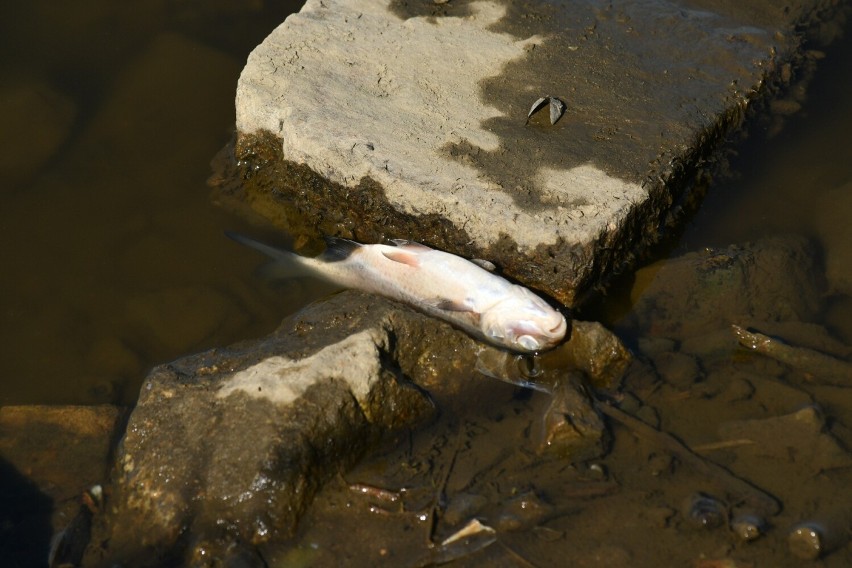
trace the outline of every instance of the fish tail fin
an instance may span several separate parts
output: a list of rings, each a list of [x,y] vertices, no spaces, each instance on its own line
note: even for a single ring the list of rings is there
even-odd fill
[[[322,273],[309,264],[309,260],[289,251],[274,247],[237,233],[225,231],[226,236],[238,243],[263,253],[273,260],[259,270],[264,278],[272,280],[284,280],[308,276],[318,278],[325,278]]]
[[[268,245],[246,236],[226,230],[224,234],[229,238],[238,243],[261,252],[265,254],[269,257],[275,260],[288,261],[297,256],[293,253]]]
[[[328,263],[344,261],[355,251],[363,245],[350,240],[338,237],[326,236],[324,239],[326,243],[326,250],[318,256],[317,260]]]

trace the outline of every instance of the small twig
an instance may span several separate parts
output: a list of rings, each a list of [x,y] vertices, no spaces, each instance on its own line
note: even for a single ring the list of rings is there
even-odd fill
[[[691,448],[692,452],[701,453],[749,445],[755,444],[754,440],[746,439],[734,439],[732,440],[727,440],[695,446]]]
[[[429,530],[427,543],[430,545],[435,545],[434,537],[438,522],[439,511],[441,498],[445,491],[456,462],[457,457],[460,450],[461,442],[461,437],[457,427],[456,436],[456,442],[451,459],[446,468],[445,474],[436,488],[436,492],[430,509],[428,526]]]
[[[731,328],[738,341],[742,346],[771,358],[813,376],[820,384],[847,387],[852,386],[852,364],[843,360],[831,356],[812,349],[791,345],[779,339],[771,337],[756,331],[750,331],[733,323]]]
[[[700,456],[673,436],[657,429],[637,418],[607,403],[600,402],[596,405],[602,413],[616,420],[633,431],[637,435],[658,445],[675,455],[681,462],[690,466],[700,473],[709,477],[716,477],[732,492],[740,498],[770,515],[774,515],[781,511],[780,504],[775,498],[744,480],[736,476],[723,467]]]

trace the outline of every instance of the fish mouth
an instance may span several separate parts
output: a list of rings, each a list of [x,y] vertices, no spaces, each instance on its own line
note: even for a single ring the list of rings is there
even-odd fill
[[[567,330],[567,322],[565,317],[560,314],[559,322],[554,327],[550,329],[548,333],[553,337],[557,339],[561,339],[565,334]]]

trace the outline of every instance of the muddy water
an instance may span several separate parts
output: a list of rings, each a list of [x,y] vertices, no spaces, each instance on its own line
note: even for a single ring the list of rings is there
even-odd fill
[[[193,351],[267,333],[287,314],[313,298],[297,283],[276,292],[251,275],[256,259],[222,236],[223,229],[246,229],[246,222],[220,210],[210,199],[206,180],[211,174],[210,161],[233,135],[235,81],[250,50],[301,3],[292,1],[219,3],[142,1],[125,6],[94,0],[72,6],[45,2],[21,4],[0,25],[2,128],[0,183],[0,295],[3,299],[0,334],[4,362],[0,384],[0,403],[133,403],[143,376],[151,366]]]
[[[257,260],[222,237],[222,229],[261,231],[209,202],[210,160],[231,136],[235,80],[246,54],[293,6],[250,2],[234,5],[135,3],[131,10],[95,0],[68,10],[43,2],[29,3],[0,25],[3,54],[0,96],[4,102],[4,137],[0,223],[3,369],[0,402],[132,402],[148,367],[179,355],[265,333],[285,315],[322,293],[297,282],[273,290],[252,274]],[[647,363],[629,376],[618,401],[634,409],[646,426],[612,420],[611,453],[579,466],[540,450],[541,416],[550,398],[480,377],[447,377],[451,380],[486,381],[477,402],[440,400],[441,418],[430,427],[389,438],[383,447],[322,492],[295,540],[262,550],[269,565],[421,565],[449,560],[461,565],[547,566],[799,566],[808,548],[791,551],[787,534],[804,521],[825,532],[824,566],[850,566],[847,447],[852,446],[852,398],[847,387],[818,385],[812,374],[735,347],[687,351],[682,340],[656,336],[631,322],[630,300],[640,302],[660,263],[621,283],[598,310]],[[852,78],[845,70],[852,48],[849,42],[828,54],[802,108],[773,136],[777,124],[767,124],[730,162],[736,178],[716,182],[700,211],[668,250],[672,256],[783,232],[804,235],[816,243],[829,278],[825,301],[812,319],[842,345],[852,345],[850,197],[852,105]],[[752,493],[721,472],[697,466],[684,448],[751,483]],[[734,533],[750,523],[748,514],[765,522],[760,539],[746,543]],[[487,527],[453,543],[446,541],[475,516]],[[784,505],[779,514],[759,496],[770,493]],[[807,339],[807,329],[791,335]]]

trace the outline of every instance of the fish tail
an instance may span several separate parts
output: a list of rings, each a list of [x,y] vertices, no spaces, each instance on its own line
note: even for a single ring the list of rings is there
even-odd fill
[[[289,261],[294,257],[298,257],[298,255],[266,244],[240,234],[225,230],[224,234],[229,238],[243,245],[261,252],[275,260],[285,261]]]
[[[308,276],[318,278],[328,278],[311,263],[311,259],[304,258],[294,253],[268,245],[246,236],[236,233],[225,231],[227,237],[243,245],[263,253],[273,260],[261,269],[263,276],[272,280],[284,280]]]

